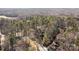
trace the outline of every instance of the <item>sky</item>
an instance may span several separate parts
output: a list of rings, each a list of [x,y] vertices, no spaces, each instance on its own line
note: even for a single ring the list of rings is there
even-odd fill
[[[0,8],[78,8],[79,6],[79,0],[0,0]]]

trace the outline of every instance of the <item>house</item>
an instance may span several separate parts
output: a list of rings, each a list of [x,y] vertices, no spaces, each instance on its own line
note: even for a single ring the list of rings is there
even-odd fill
[[[23,36],[23,32],[22,31],[20,32],[16,32],[15,36],[16,34],[16,37],[22,37]]]

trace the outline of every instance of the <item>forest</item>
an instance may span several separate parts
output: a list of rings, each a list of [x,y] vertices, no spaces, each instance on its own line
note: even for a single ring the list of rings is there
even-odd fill
[[[49,16],[51,15],[45,16],[40,15],[36,16],[28,16],[25,18],[14,20],[15,19],[10,19],[0,18],[0,51],[78,51],[79,49],[79,19],[78,17],[70,16]]]

